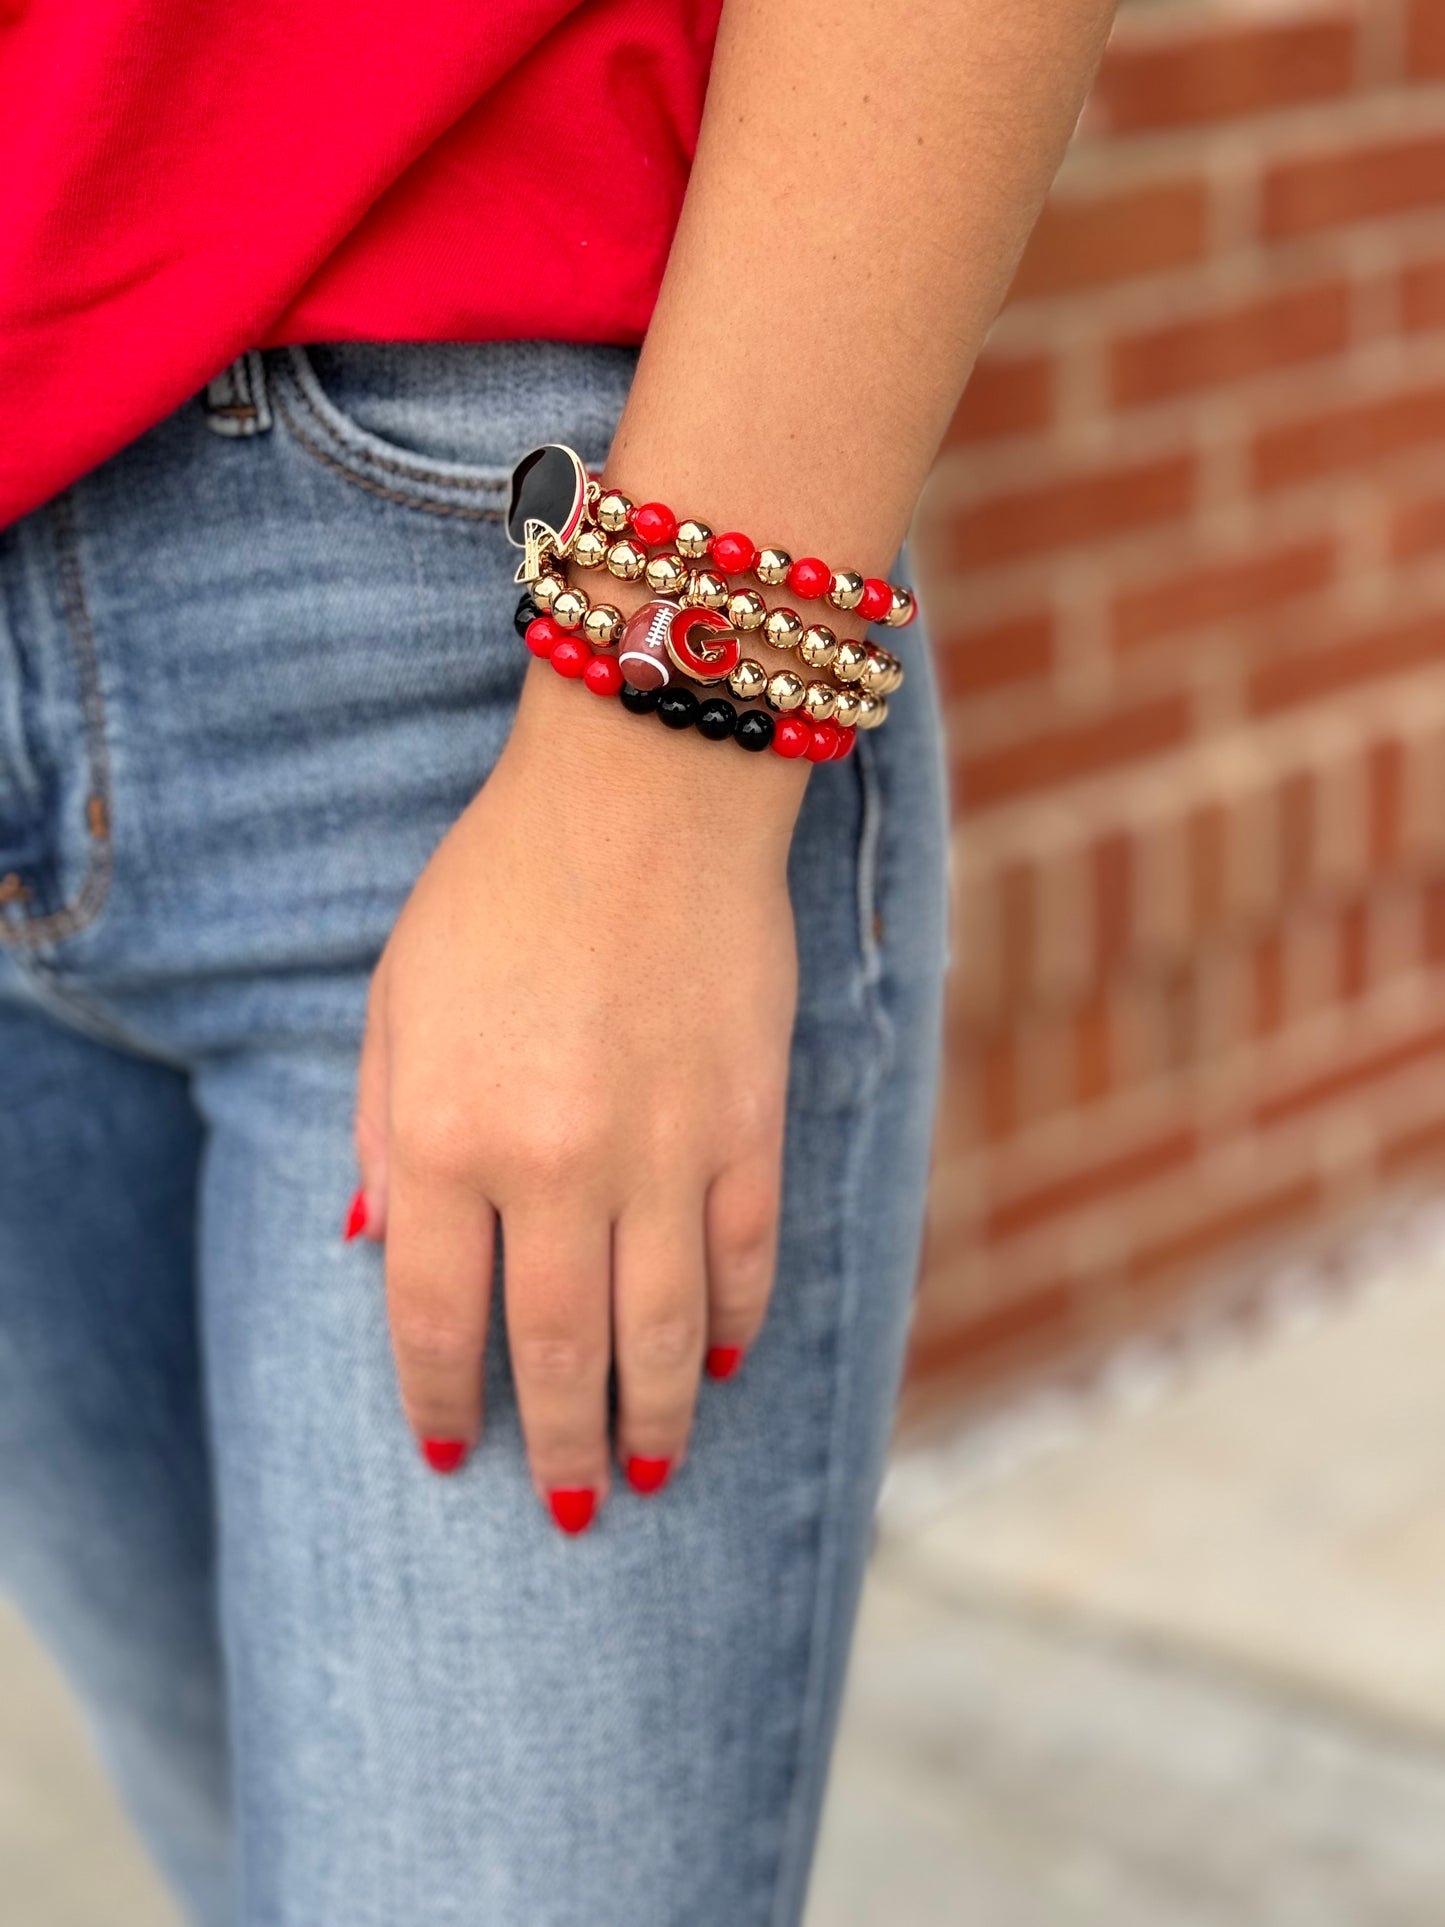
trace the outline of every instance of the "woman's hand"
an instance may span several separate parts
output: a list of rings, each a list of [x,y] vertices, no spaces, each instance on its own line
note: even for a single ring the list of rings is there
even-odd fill
[[[785,863],[804,772],[774,757],[752,757],[641,722],[535,668],[511,739],[490,780],[438,848],[405,907],[373,979],[356,1132],[369,1235],[385,1239],[388,1309],[406,1417],[438,1470],[456,1466],[482,1430],[482,1367],[498,1224],[505,1240],[505,1309],[513,1370],[535,1487],[564,1529],[582,1530],[609,1488],[608,1375],[617,1368],[616,1452],[635,1486],[654,1491],[684,1456],[704,1356],[715,1376],[727,1377],[762,1323],[774,1267],[789,1043],[796,996],[796,959]]]

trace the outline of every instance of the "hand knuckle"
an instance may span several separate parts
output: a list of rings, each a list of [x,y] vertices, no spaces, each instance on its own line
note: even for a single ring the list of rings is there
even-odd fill
[[[699,1320],[685,1315],[649,1318],[640,1323],[628,1342],[636,1364],[644,1369],[666,1372],[675,1371],[698,1359],[702,1343],[702,1329]]]
[[[435,1315],[401,1308],[393,1312],[391,1321],[393,1341],[398,1353],[407,1364],[420,1367],[453,1365],[468,1355],[472,1342],[469,1333],[460,1325]]]
[[[514,1367],[531,1381],[552,1385],[568,1386],[586,1378],[593,1367],[594,1361],[592,1350],[570,1335],[543,1333],[523,1333],[513,1340]]]
[[[396,1164],[405,1171],[432,1178],[461,1179],[469,1175],[476,1164],[473,1123],[469,1110],[455,1100],[441,1100],[403,1112],[393,1125],[393,1148]]]

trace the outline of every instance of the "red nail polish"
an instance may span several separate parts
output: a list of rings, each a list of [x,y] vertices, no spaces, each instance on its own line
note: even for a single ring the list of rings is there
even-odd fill
[[[671,1460],[665,1457],[644,1457],[634,1455],[627,1460],[626,1475],[629,1483],[636,1492],[643,1495],[651,1495],[661,1490],[666,1483],[671,1469]]]
[[[714,1380],[726,1380],[734,1376],[743,1361],[744,1349],[739,1346],[716,1346],[709,1348],[706,1357],[706,1372]]]
[[[366,1228],[368,1215],[364,1189],[358,1189],[351,1203],[345,1224],[343,1236],[345,1242],[352,1242],[364,1232]]]
[[[449,1474],[458,1470],[466,1458],[468,1447],[464,1440],[422,1439],[421,1451],[428,1465],[439,1474]]]
[[[555,1522],[562,1531],[570,1535],[577,1535],[587,1530],[594,1518],[596,1509],[596,1492],[590,1488],[563,1488],[550,1491],[549,1504]]]

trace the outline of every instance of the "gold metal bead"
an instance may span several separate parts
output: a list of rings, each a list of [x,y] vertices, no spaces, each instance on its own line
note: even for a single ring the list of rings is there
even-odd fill
[[[884,693],[888,669],[887,659],[878,651],[870,649],[868,657],[858,681],[864,690],[878,694]]]
[[[786,650],[796,648],[803,633],[803,626],[796,612],[789,608],[781,607],[767,613],[763,626],[766,638],[774,647]]]
[[[700,559],[708,554],[713,532],[708,525],[695,520],[685,520],[679,524],[676,540],[680,555],[690,559]]]
[[[814,624],[804,630],[798,646],[800,658],[810,667],[821,669],[829,666],[834,660],[838,651],[838,641],[834,632],[826,625]]]
[[[627,496],[619,491],[609,490],[600,495],[596,506],[595,515],[598,526],[609,533],[620,534],[628,528],[633,504]]]
[[[883,626],[902,627],[912,619],[916,606],[915,598],[911,590],[895,587],[892,592],[892,603],[889,611],[882,619]]]
[[[686,603],[692,606],[721,610],[727,602],[729,592],[726,579],[718,573],[708,570],[696,570],[690,572],[683,598]]]
[[[792,671],[784,670],[776,673],[769,680],[767,686],[767,700],[770,706],[779,712],[788,712],[801,706],[805,697],[805,686],[803,680]]]
[[[883,695],[890,695],[902,686],[905,676],[904,665],[897,656],[887,651],[879,651],[885,663],[885,677],[877,692]]]
[[[868,730],[879,727],[887,718],[888,708],[886,699],[864,691],[859,700],[859,709],[856,725],[859,729]]]
[[[553,619],[565,629],[575,629],[579,627],[589,608],[589,599],[574,588],[567,587],[553,599],[550,613]]]
[[[856,571],[843,570],[834,572],[826,600],[837,609],[847,611],[856,608],[863,595],[864,579]]]
[[[646,552],[635,542],[629,539],[622,539],[612,543],[607,550],[606,565],[609,571],[619,579],[631,581],[639,578],[643,573],[647,559]]]
[[[804,709],[811,720],[820,722],[830,720],[834,715],[839,693],[831,684],[821,681],[812,681],[806,687],[804,699]]]
[[[751,658],[742,658],[728,677],[728,685],[733,694],[742,700],[749,701],[758,699],[768,687],[768,675],[762,664]]]
[[[550,612],[556,597],[564,592],[567,585],[562,577],[552,572],[546,572],[529,585],[529,592],[536,607],[543,612]]]
[[[767,607],[762,597],[754,591],[745,589],[732,592],[726,599],[726,611],[730,621],[736,628],[746,631],[761,628],[768,617]]]
[[[689,572],[684,562],[675,552],[669,551],[652,557],[646,562],[644,573],[649,586],[660,593],[669,596],[681,594],[687,583]]]
[[[840,727],[852,727],[856,726],[862,702],[862,693],[856,689],[846,687],[836,692],[834,709],[832,718]]]
[[[761,548],[755,568],[755,573],[760,581],[768,585],[776,585],[785,581],[793,561],[788,551],[774,545]]]
[[[619,611],[611,605],[599,604],[590,608],[583,620],[582,626],[585,637],[596,648],[607,648],[615,645],[620,637],[623,626],[623,619]]]
[[[583,569],[597,569],[605,564],[609,543],[606,535],[598,528],[584,527],[575,538],[570,559]]]
[[[837,677],[845,683],[857,682],[861,677],[869,657],[869,652],[865,644],[860,641],[849,639],[839,644],[832,666]]]

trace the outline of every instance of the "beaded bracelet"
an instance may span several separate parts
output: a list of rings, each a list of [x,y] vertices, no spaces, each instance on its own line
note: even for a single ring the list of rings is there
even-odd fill
[[[805,758],[813,762],[843,760],[853,751],[857,728],[799,715],[784,715],[776,721],[764,710],[739,708],[717,693],[698,694],[682,684],[642,688],[625,680],[617,657],[592,652],[585,641],[538,613],[529,596],[522,596],[513,621],[532,653],[548,661],[563,678],[582,680],[595,695],[616,697],[635,715],[655,714],[665,726],[677,730],[695,726],[706,740],[732,740],[745,750],[759,752],[770,748],[785,759]]]
[[[560,578],[546,574],[530,586],[532,599],[562,632],[580,629],[593,649],[619,648],[619,660],[636,686],[661,688],[671,683],[673,669],[702,683],[727,682],[733,694],[745,701],[763,701],[781,714],[803,709],[813,721],[837,720],[845,726],[877,727],[887,718],[886,692],[902,681],[902,668],[896,658],[858,642],[838,643],[829,630],[827,659],[843,687],[820,679],[807,682],[789,669],[770,674],[760,662],[742,654],[742,636],[721,613],[660,598],[645,605],[625,621],[611,606],[594,607],[583,591],[560,586]]]
[[[847,570],[835,571],[814,557],[795,559],[776,545],[760,548],[740,532],[713,533],[707,525],[694,519],[680,520],[660,502],[636,506],[618,490],[602,490],[574,451],[560,444],[545,444],[520,459],[513,472],[507,523],[508,538],[525,552],[515,580],[532,583],[542,572],[546,553],[568,556],[590,522],[593,536],[625,536],[629,529],[638,541],[627,544],[640,576],[648,560],[640,544],[655,547],[677,542],[676,560],[710,558],[724,576],[753,572],[764,585],[786,584],[801,600],[827,599],[837,609],[857,612],[867,621],[900,628],[915,619],[916,603],[911,591]]]

